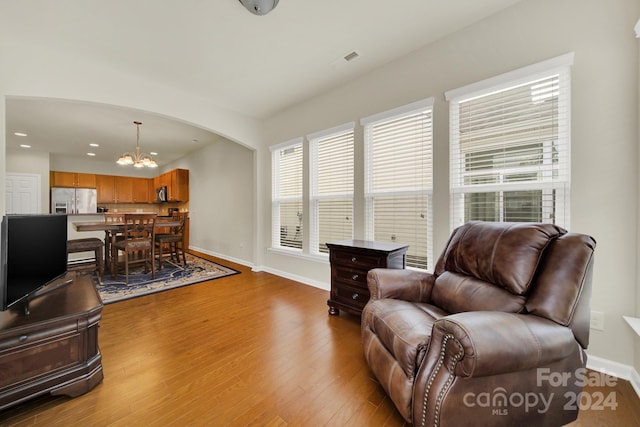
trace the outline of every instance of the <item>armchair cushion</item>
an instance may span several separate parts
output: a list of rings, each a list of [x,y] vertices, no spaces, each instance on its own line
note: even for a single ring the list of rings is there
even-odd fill
[[[516,313],[523,311],[526,299],[519,295],[515,295],[502,288],[493,285],[485,281],[453,272],[446,271],[438,277],[438,292],[434,292],[432,302],[450,313],[455,313],[474,310],[485,311],[500,311]]]
[[[441,259],[445,260],[442,265],[436,266],[435,274],[439,276],[444,270],[458,273],[485,281],[501,287],[514,294],[524,295],[531,284],[544,250],[551,240],[567,232],[561,228],[552,224],[509,223],[507,227],[502,223],[472,222],[455,230]]]

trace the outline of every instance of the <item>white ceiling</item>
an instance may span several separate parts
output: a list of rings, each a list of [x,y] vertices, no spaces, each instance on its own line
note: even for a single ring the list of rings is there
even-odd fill
[[[124,73],[143,76],[160,84],[203,97],[218,106],[257,119],[262,119],[383,65],[425,45],[485,18],[520,0],[281,0],[276,9],[264,17],[251,14],[236,0],[190,0],[170,1],[148,0],[3,0],[0,4],[0,40],[18,40],[25,49],[58,51],[108,64]],[[140,144],[144,151],[158,151],[156,158],[161,166],[221,137],[209,132],[156,115],[101,105],[68,102],[10,98],[6,100],[7,147],[13,148],[28,140],[47,145],[50,152],[86,158],[89,142],[99,143],[95,159],[111,161],[135,146],[135,120],[142,121]],[[343,57],[354,51],[360,56],[348,63]],[[28,133],[27,137],[13,136],[16,131]]]

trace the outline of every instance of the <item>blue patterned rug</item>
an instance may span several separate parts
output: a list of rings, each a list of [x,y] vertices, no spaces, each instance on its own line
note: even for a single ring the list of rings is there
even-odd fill
[[[145,274],[141,265],[129,271],[129,283],[125,285],[124,274],[118,275],[117,280],[113,279],[110,273],[105,272],[104,282],[96,285],[104,304],[107,304],[176,288],[240,273],[238,271],[190,254],[186,254],[187,265],[184,269],[164,261],[162,270],[156,269],[156,276],[153,280],[151,272]]]

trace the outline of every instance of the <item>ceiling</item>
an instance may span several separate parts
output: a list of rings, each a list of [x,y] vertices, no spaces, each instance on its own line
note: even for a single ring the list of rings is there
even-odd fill
[[[159,2],[155,0],[55,0],[3,0],[0,4],[0,40],[16,40],[22,52],[59,52],[108,65],[124,73],[136,75],[182,92],[197,95],[222,108],[256,119],[262,119],[346,82],[489,16],[520,0],[281,0],[275,10],[264,16],[251,15],[237,0],[187,0]],[[14,148],[26,142],[35,149],[86,159],[89,151],[95,152],[95,160],[115,161],[120,154],[135,147],[136,130],[133,120],[142,121],[140,141],[142,151],[156,151],[158,164],[163,165],[220,139],[218,135],[166,117],[119,107],[65,101],[28,98],[6,99],[7,147]],[[357,58],[347,62],[344,57],[357,52]],[[56,71],[53,60],[44,72]],[[27,133],[26,137],[15,136],[14,131]],[[98,143],[100,147],[90,148],[88,143]]]

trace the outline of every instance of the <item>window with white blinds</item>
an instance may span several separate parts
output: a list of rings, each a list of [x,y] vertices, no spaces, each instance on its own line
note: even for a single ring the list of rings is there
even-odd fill
[[[303,201],[303,150],[302,137],[272,148],[272,246],[302,250],[302,223]]]
[[[432,153],[433,149],[432,116],[433,97],[403,107],[362,119],[361,123],[364,127],[365,155],[365,168],[366,238],[370,240],[408,244],[409,246],[406,258],[406,266],[425,269],[432,267],[432,214],[433,166]]]
[[[450,103],[451,228],[472,220],[516,222],[539,222],[552,223],[565,227],[569,226],[570,154],[570,81],[569,68],[573,55],[566,55],[510,74],[520,76],[512,81],[503,78],[501,83],[466,93],[461,89],[446,94]]]
[[[353,200],[354,160],[354,123],[349,124],[314,134],[308,136],[310,152],[310,253],[328,253],[327,242],[349,239],[353,237]]]

